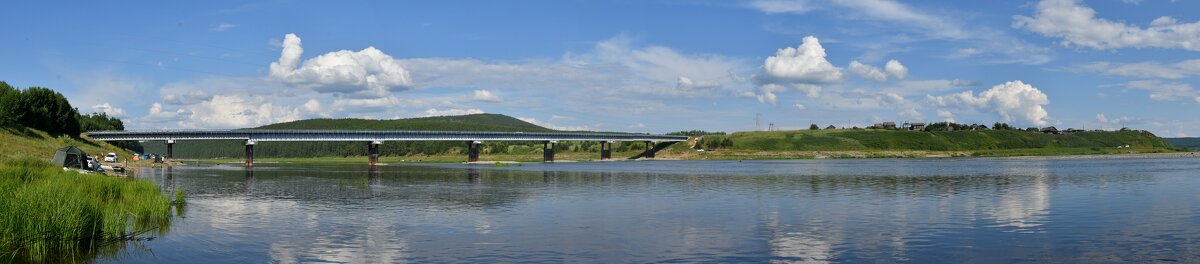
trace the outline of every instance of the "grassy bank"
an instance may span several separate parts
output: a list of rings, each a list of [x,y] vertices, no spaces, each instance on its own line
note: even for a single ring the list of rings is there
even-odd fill
[[[117,153],[123,158],[132,157],[132,152],[109,144],[104,142],[91,140],[87,138],[73,138],[65,136],[52,136],[39,130],[22,127],[0,127],[0,157],[22,153],[40,157],[44,156],[48,161],[59,148],[72,145],[80,148],[92,156],[102,156],[109,152]]]
[[[0,262],[24,259],[36,262],[66,260],[86,260],[100,252],[102,245],[120,245],[132,235],[149,230],[164,230],[170,219],[170,201],[153,182],[66,171],[54,166],[44,159],[25,155],[0,158],[0,254]]]

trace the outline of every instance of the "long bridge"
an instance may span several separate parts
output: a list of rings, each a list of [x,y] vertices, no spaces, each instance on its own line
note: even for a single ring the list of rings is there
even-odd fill
[[[601,160],[611,159],[611,144],[615,142],[645,142],[646,150],[635,158],[653,158],[655,152],[675,143],[688,140],[687,136],[657,135],[630,133],[572,132],[493,132],[471,131],[420,131],[398,130],[158,130],[154,131],[106,131],[85,133],[93,139],[104,141],[165,141],[167,146],[167,159],[173,158],[173,144],[177,141],[208,140],[244,140],[246,156],[245,166],[253,166],[253,147],[258,142],[315,142],[320,141],[365,142],[370,164],[378,164],[379,146],[386,141],[460,141],[466,143],[468,150],[468,162],[478,161],[480,146],[486,141],[531,141],[543,143],[543,157],[546,162],[554,162],[554,145],[560,141],[597,141],[601,143]]]

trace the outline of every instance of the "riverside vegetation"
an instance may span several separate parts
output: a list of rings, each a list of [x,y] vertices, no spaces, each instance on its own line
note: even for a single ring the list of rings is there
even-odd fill
[[[123,248],[144,238],[144,233],[166,233],[171,217],[171,207],[182,209],[185,193],[177,190],[175,202],[162,193],[158,186],[149,181],[108,176],[100,174],[85,174],[55,166],[49,162],[56,150],[64,146],[74,145],[93,155],[109,152],[119,153],[122,158],[133,154],[124,147],[91,140],[80,135],[80,131],[124,129],[121,120],[101,114],[80,115],[61,94],[49,89],[35,87],[19,90],[0,81],[0,262],[87,262],[98,256],[115,256]]]

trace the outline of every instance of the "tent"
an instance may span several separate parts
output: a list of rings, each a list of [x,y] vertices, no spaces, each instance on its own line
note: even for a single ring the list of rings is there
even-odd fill
[[[64,167],[84,169],[86,166],[87,154],[79,148],[73,146],[70,146],[59,149],[56,153],[52,161],[55,165]]]

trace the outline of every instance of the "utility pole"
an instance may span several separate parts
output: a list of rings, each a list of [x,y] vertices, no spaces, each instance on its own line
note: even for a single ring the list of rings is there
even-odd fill
[[[758,113],[756,113],[755,122],[755,129],[756,131],[760,130],[760,124],[759,120],[760,118],[760,114]]]

